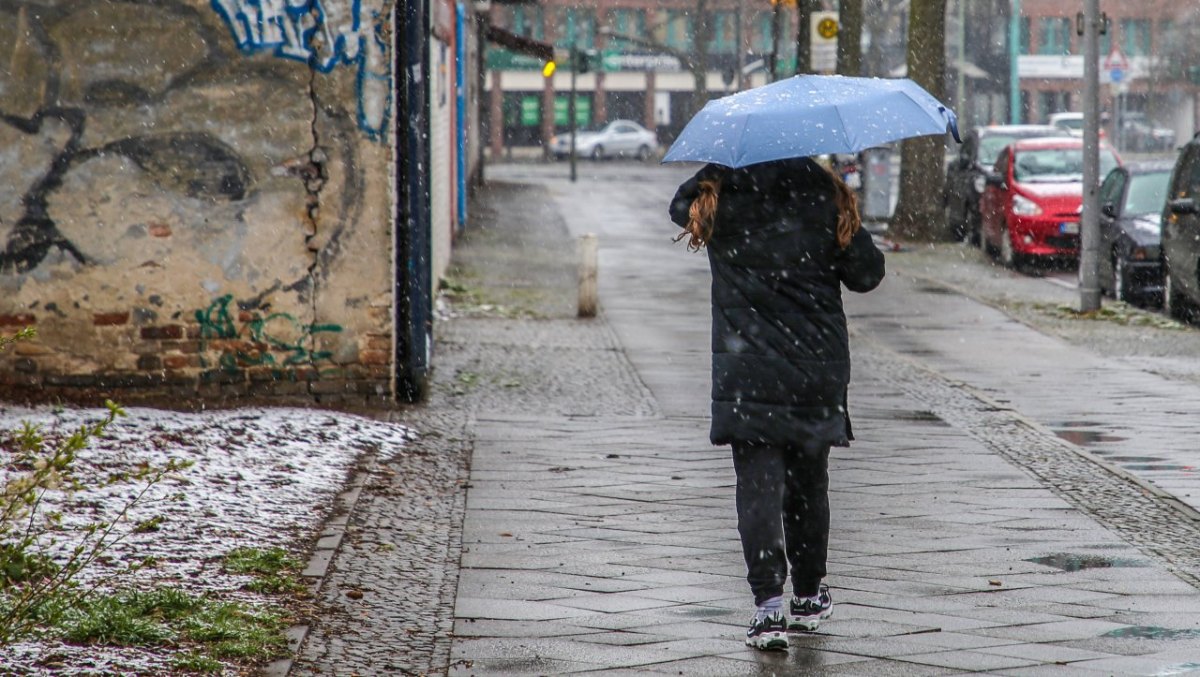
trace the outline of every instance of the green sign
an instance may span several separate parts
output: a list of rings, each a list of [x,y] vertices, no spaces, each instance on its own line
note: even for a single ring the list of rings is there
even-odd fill
[[[524,96],[520,102],[520,124],[523,126],[536,126],[540,123],[541,115],[541,108],[539,96]]]
[[[585,127],[590,125],[591,117],[591,99],[576,95],[576,127]],[[558,126],[565,126],[569,124],[568,113],[569,101],[569,96],[557,96],[555,99],[555,124]]]
[[[492,47],[487,50],[486,55],[487,68],[494,70],[528,70],[541,71],[545,63],[536,57],[500,48]]]

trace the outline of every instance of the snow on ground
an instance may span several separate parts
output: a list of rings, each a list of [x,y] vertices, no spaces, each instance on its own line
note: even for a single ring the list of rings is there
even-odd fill
[[[75,494],[66,506],[63,496],[47,495],[43,510],[63,510],[65,526],[75,527],[114,518],[135,490],[134,485],[121,483],[106,487],[95,486],[113,473],[133,470],[144,461],[158,466],[171,459],[194,462],[192,466],[171,477],[146,495],[148,499],[130,512],[119,531],[127,535],[108,552],[113,564],[93,570],[84,580],[110,573],[115,566],[153,557],[158,565],[137,572],[139,585],[162,584],[200,592],[232,592],[248,580],[222,572],[223,555],[238,547],[285,548],[302,560],[360,455],[370,452],[386,457],[398,454],[412,433],[402,425],[338,412],[306,409],[260,408],[187,413],[130,407],[127,417],[118,418],[103,436],[79,454],[76,473],[88,488]],[[24,421],[40,425],[48,442],[60,441],[83,424],[102,419],[103,409],[0,408],[0,440]],[[75,657],[107,663],[118,666],[122,652],[108,649],[78,651],[24,644],[0,648],[0,665],[19,670],[19,665],[32,666],[23,656],[59,652],[70,665],[87,670]],[[158,515],[163,520],[156,530],[132,534],[132,526]],[[134,665],[149,666],[144,652],[127,651]],[[13,469],[0,467],[0,481],[13,477]],[[3,443],[0,453],[6,460],[11,457],[11,444]],[[68,675],[67,667],[54,672]],[[64,538],[65,547],[76,541]]]

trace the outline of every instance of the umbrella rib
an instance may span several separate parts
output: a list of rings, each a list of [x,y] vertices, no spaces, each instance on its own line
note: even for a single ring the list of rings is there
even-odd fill
[[[734,167],[741,166],[741,160],[745,153],[744,148],[741,142],[746,133],[746,130],[749,125],[750,117],[749,115],[744,115],[742,127],[738,134],[735,148],[743,149],[739,155],[735,157],[733,157]]]
[[[846,121],[839,106],[834,106],[834,109],[838,116],[838,118],[842,125],[843,136],[846,140],[847,146],[848,148],[852,147],[850,143],[850,137],[848,131]]]

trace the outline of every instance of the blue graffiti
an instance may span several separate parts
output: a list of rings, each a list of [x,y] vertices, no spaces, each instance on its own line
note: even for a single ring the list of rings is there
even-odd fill
[[[357,120],[360,129],[374,140],[385,140],[390,115],[391,99],[391,68],[386,43],[380,34],[383,29],[380,8],[363,8],[363,0],[210,0],[212,8],[225,20],[239,49],[248,54],[272,52],[279,57],[303,62],[319,72],[328,73],[340,64],[357,67],[356,86],[358,103]]]

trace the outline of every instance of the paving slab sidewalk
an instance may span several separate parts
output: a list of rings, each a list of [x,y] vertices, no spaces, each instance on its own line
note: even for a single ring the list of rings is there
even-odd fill
[[[604,162],[582,167],[579,185],[537,165],[488,168],[494,181],[472,208],[474,226],[456,243],[454,281],[469,290],[437,324],[434,396],[421,410],[400,415],[418,429],[420,457],[375,460],[322,594],[322,612],[292,674],[780,674],[936,675],[972,672],[1019,675],[1183,674],[1200,668],[1200,596],[1193,585],[1200,530],[1173,505],[1126,476],[1111,473],[1039,423],[993,379],[974,388],[972,370],[942,371],[925,343],[956,340],[924,312],[929,295],[904,293],[848,298],[855,368],[850,404],[858,441],[834,454],[831,466],[833,517],[829,580],[838,606],[820,633],[795,637],[789,653],[755,653],[740,641],[751,610],[733,511],[733,473],[728,451],[707,443],[708,275],[703,258],[671,249],[663,202],[686,173]],[[572,317],[573,238],[587,231],[600,234],[602,318],[583,322]],[[1022,324],[983,346],[986,355],[1029,346],[1037,333]]]
[[[573,234],[598,229],[602,238],[602,301],[621,350],[657,402],[657,415],[579,415],[506,411],[476,414],[450,666],[450,674],[949,674],[984,671],[1000,674],[1177,674],[1200,669],[1200,594],[1187,580],[1189,553],[1162,554],[1152,532],[1132,544],[1118,521],[1145,511],[1163,528],[1195,529],[1180,512],[1131,482],[1074,453],[1071,446],[1012,407],[997,406],[994,389],[977,391],[889,347],[886,333],[868,332],[850,307],[856,367],[850,402],[858,439],[851,449],[837,450],[831,462],[833,521],[829,579],[837,605],[834,618],[819,633],[795,637],[788,654],[764,654],[744,648],[740,639],[750,611],[733,510],[733,476],[727,450],[709,446],[704,413],[707,390],[697,386],[696,372],[704,370],[706,295],[685,293],[704,272],[642,249],[651,236],[624,227],[653,221],[665,186],[679,177],[612,179],[619,201],[598,181],[583,189],[554,182],[547,187]],[[1019,350],[1033,338],[1033,329],[1019,326],[981,347],[981,356]],[[620,204],[623,214],[588,221],[589,209],[573,209],[579,199]],[[1091,491],[1120,498],[1106,512],[1093,510]],[[1053,473],[1083,473],[1068,486]]]

